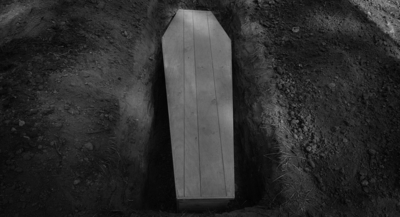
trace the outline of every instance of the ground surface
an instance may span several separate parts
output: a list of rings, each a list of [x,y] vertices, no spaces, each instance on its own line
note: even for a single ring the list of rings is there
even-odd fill
[[[168,175],[173,169],[164,165],[171,165],[166,123],[165,114],[166,102],[158,99],[163,82],[160,72],[159,48],[160,36],[178,7],[188,7],[195,2],[208,9],[201,1],[168,1],[126,0],[119,1],[85,0],[8,0],[0,2],[0,216],[107,216],[168,215],[157,211],[174,212],[173,179]],[[250,28],[238,27],[244,32],[254,32],[254,36],[235,33],[235,27],[227,31],[233,40],[235,56],[243,57],[242,52],[260,52],[270,69],[267,73],[255,71],[237,77],[239,105],[259,100],[270,104],[251,103],[250,119],[259,115],[262,120],[254,129],[262,128],[266,133],[281,128],[288,133],[285,141],[277,139],[278,146],[290,143],[290,151],[296,153],[296,163],[280,149],[280,161],[268,171],[283,170],[286,176],[277,176],[278,172],[264,172],[274,177],[272,183],[281,182],[277,194],[284,199],[278,200],[271,186],[253,185],[246,188],[243,180],[256,178],[254,170],[268,170],[264,167],[250,168],[238,167],[238,172],[249,176],[237,180],[239,188],[238,201],[232,205],[231,213],[221,215],[236,216],[262,215],[269,216],[289,215],[328,216],[400,216],[400,115],[398,111],[400,104],[400,0],[365,1],[357,0],[259,0],[255,1],[235,1],[225,5],[234,16],[221,9],[214,11],[225,28],[232,23],[249,22]],[[266,116],[271,105],[281,108],[279,123],[263,125],[270,117]],[[235,155],[251,152],[244,145],[239,151],[236,146]],[[236,61],[239,69],[246,61],[239,57]],[[300,172],[290,172],[288,165]],[[264,154],[266,160],[275,153]],[[255,196],[259,191],[267,196]],[[254,198],[248,202],[239,198]],[[243,165],[254,165],[245,160]],[[310,179],[310,184],[301,184]],[[234,130],[242,131],[240,126]]]

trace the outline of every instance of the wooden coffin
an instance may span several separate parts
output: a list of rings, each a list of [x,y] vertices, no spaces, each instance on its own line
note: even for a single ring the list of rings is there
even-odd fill
[[[187,10],[178,10],[165,33],[162,39],[162,45],[168,105],[169,120],[171,137],[176,195],[178,202],[178,210],[206,210],[222,208],[235,196],[234,169],[232,78],[232,64],[231,41],[213,14],[209,11]]]

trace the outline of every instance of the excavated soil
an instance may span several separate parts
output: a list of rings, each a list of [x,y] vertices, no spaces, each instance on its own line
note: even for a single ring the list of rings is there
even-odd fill
[[[400,40],[400,0],[365,1],[357,0],[216,0],[123,0],[119,1],[101,0],[4,0],[0,5],[0,216],[197,216],[400,216],[400,116],[397,110],[400,105]],[[176,207],[164,75],[161,48],[161,37],[178,8],[210,10],[214,13],[232,40],[234,109],[236,197],[222,213],[178,213]]]

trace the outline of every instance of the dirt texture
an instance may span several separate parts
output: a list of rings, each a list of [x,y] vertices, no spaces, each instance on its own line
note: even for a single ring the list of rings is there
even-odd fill
[[[0,4],[0,216],[274,216],[400,216],[400,62],[400,0],[394,0],[157,0],[2,0]],[[161,37],[178,8],[210,10],[214,13],[232,40],[233,62],[236,197],[223,212],[178,213],[176,206],[163,65],[161,51]]]

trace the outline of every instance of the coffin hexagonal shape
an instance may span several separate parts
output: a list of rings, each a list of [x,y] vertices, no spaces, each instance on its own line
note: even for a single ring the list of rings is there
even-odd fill
[[[162,39],[162,45],[168,105],[176,194],[179,210],[203,210],[221,208],[235,197],[234,166],[232,82],[232,64],[231,41],[211,11],[185,10],[178,10]]]

